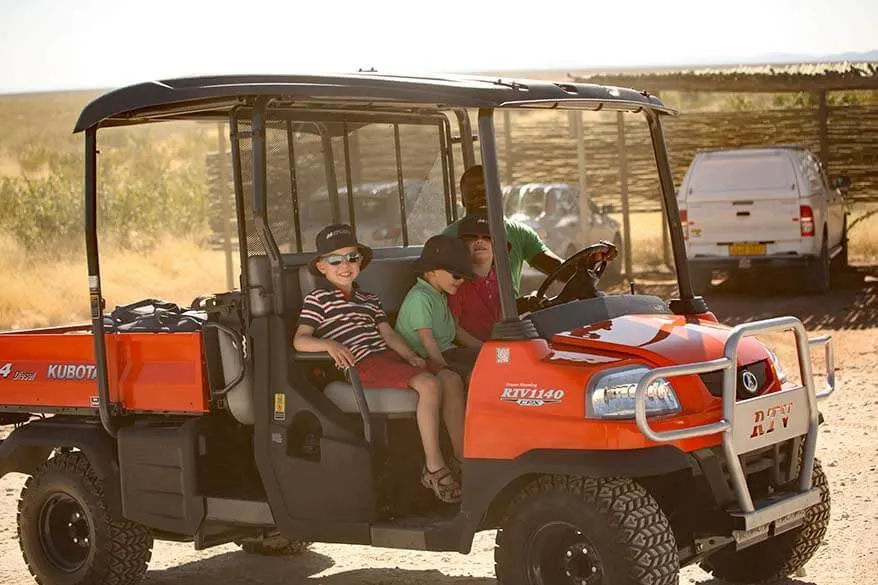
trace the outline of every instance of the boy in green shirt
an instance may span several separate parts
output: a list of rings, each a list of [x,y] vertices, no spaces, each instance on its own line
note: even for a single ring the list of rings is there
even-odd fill
[[[467,382],[479,352],[480,342],[458,326],[448,306],[447,295],[455,294],[463,281],[474,277],[468,249],[465,243],[458,238],[446,235],[438,235],[430,238],[424,245],[421,255],[416,264],[416,271],[421,274],[406,296],[399,310],[395,328],[418,354],[424,358],[452,369]]]

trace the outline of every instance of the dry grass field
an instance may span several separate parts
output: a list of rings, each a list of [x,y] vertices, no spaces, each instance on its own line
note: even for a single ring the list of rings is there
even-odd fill
[[[707,299],[722,322],[732,324],[784,314],[799,316],[811,335],[832,334],[836,344],[836,371],[842,387],[823,410],[826,418],[817,447],[832,488],[832,512],[829,531],[804,575],[783,582],[787,585],[872,585],[878,581],[878,539],[875,528],[878,517],[878,442],[878,406],[874,386],[878,368],[878,214],[859,224],[851,233],[851,268],[827,296],[797,295],[773,280],[748,289],[729,282],[717,285]],[[0,331],[81,322],[88,318],[87,273],[82,248],[79,201],[81,137],[70,135],[77,114],[97,92],[0,96],[0,181],[27,176],[31,182],[49,178],[62,162],[71,182],[64,184],[73,207],[63,210],[73,223],[68,236],[58,239],[61,221],[52,222],[53,183],[47,183],[44,195],[11,203],[0,198],[0,221],[4,212],[45,212],[30,235],[34,247],[28,247],[8,230],[0,230]],[[353,546],[317,544],[308,553],[292,558],[255,558],[230,545],[195,552],[191,544],[157,542],[144,585],[210,585],[220,582],[303,585],[494,585],[492,556],[493,533],[478,534],[471,555],[437,554]],[[150,241],[129,231],[122,246],[119,234],[102,238],[102,283],[108,309],[149,296],[187,305],[197,295],[228,289],[224,252],[200,246],[198,235],[161,235]],[[642,291],[666,297],[674,293],[674,282],[662,258],[661,216],[655,212],[632,215],[632,257],[636,273],[643,274]],[[34,581],[21,558],[15,527],[18,496],[25,478],[14,473],[0,479],[0,585],[31,585]],[[103,167],[118,188],[137,181],[135,196],[161,186],[163,178],[179,170],[180,160],[169,168],[157,166],[142,132],[112,138],[106,143],[126,146],[122,154],[139,156]],[[157,154],[191,152],[198,156],[216,144],[209,131],[189,143],[171,128],[148,136],[155,141]],[[681,584],[722,585],[697,567],[684,569]],[[108,209],[135,226],[150,210],[151,203],[121,214],[119,209]],[[793,355],[789,347],[778,347],[779,356],[790,371]],[[132,173],[143,165],[149,167],[151,182]],[[238,260],[233,254],[232,281],[238,280]],[[0,440],[13,429],[0,426]],[[867,210],[855,209],[855,217]]]

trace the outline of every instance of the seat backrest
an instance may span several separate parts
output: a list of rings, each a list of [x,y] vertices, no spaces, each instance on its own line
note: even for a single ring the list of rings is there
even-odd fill
[[[415,282],[417,276],[413,267],[416,257],[375,258],[360,275],[357,279],[357,283],[362,290],[376,295],[380,298],[383,308],[388,315],[392,325],[406,295]],[[300,298],[294,309],[297,314],[301,304],[301,299],[318,285],[318,279],[310,273],[307,266],[300,266],[297,270]]]
[[[357,282],[362,290],[375,294],[381,299],[384,308],[392,324],[406,295],[415,282],[417,277],[413,265],[420,253],[420,247],[377,250],[371,262],[359,276]],[[291,332],[297,321],[303,298],[317,286],[318,279],[309,272],[308,263],[313,257],[309,254],[296,254],[285,258],[283,285],[285,319]],[[268,259],[264,256],[248,257],[250,280],[250,298],[251,310],[254,315],[264,315],[271,311],[271,295],[273,290]]]

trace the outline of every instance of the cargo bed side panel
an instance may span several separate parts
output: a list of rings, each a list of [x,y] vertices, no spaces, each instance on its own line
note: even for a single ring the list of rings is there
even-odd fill
[[[127,332],[107,334],[108,377],[110,381],[110,398],[128,410],[191,413],[202,413],[208,410],[207,391],[203,365],[201,332],[147,333]],[[92,335],[86,331],[74,331],[67,333],[6,333],[0,336],[0,408],[27,408],[39,413],[42,409],[97,408],[97,388]]]

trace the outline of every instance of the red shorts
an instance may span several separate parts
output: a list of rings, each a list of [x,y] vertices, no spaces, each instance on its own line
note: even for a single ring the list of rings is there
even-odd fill
[[[410,388],[409,381],[415,376],[426,371],[436,375],[444,366],[428,359],[425,368],[415,367],[404,360],[394,351],[384,351],[379,353],[368,356],[356,364],[356,368],[359,374],[361,383],[364,388],[393,388],[406,389]]]

